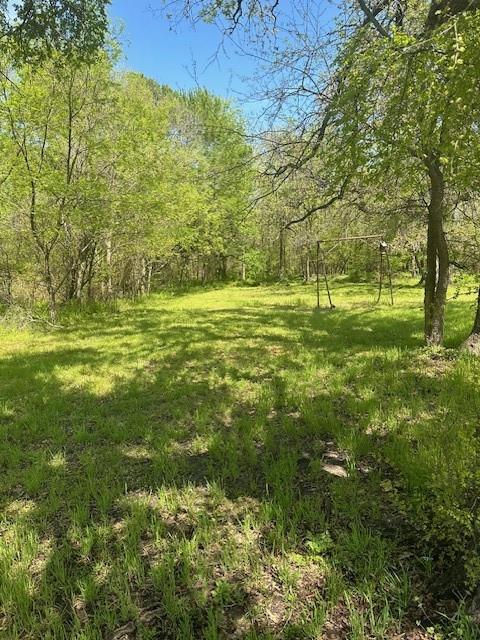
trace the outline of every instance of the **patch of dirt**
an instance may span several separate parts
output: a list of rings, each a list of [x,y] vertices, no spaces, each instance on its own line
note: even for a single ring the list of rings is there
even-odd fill
[[[350,627],[348,623],[348,611],[346,607],[343,603],[339,603],[330,613],[324,627],[322,636],[322,640],[346,640],[349,636]]]
[[[323,458],[322,470],[328,474],[340,478],[344,478],[348,477],[348,473],[344,466],[348,458],[347,454],[343,451],[335,447],[335,442],[329,441],[325,443],[326,449],[323,454],[322,458]]]
[[[89,617],[86,604],[83,598],[78,596],[74,598],[72,605],[74,612],[80,623],[83,626],[87,624],[89,620]]]
[[[418,356],[419,363],[421,366],[422,375],[428,378],[435,378],[446,374],[453,369],[458,353],[454,350],[449,350],[443,349],[438,352],[429,352],[423,353]]]
[[[265,565],[253,575],[244,574],[242,588],[245,595],[245,601],[242,607],[238,605],[224,610],[225,621],[224,626],[229,638],[241,638],[255,630],[260,630],[275,634],[280,634],[287,624],[293,624],[301,622],[309,607],[323,595],[325,580],[319,566],[312,562],[297,564],[289,561],[289,568],[295,575],[294,584],[284,584],[278,567],[274,565]]]
[[[433,636],[424,630],[415,628],[412,628],[404,632],[391,636],[391,640],[434,640]]]

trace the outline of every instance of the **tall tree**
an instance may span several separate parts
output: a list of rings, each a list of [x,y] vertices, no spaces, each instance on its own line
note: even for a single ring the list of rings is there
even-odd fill
[[[281,12],[282,2],[263,0],[239,0],[235,3],[186,1],[180,4],[187,15],[212,20],[219,16],[227,20],[227,33],[244,26],[257,38],[259,27],[272,34],[281,33],[274,45],[265,37],[261,42],[262,51],[270,57],[272,70],[277,72],[267,93],[273,101],[275,116],[280,112],[282,101],[290,120],[296,120],[298,134],[286,162],[277,167],[275,173],[281,182],[323,152],[331,141],[340,143],[334,160],[341,168],[346,180],[359,173],[378,179],[381,174],[401,183],[403,192],[410,181],[412,191],[428,190],[427,217],[427,258],[425,288],[425,339],[430,344],[442,344],[444,328],[444,314],[449,276],[449,255],[444,226],[449,209],[449,199],[455,191],[473,185],[478,174],[472,155],[478,130],[478,109],[474,90],[480,73],[478,36],[480,25],[477,1],[450,0],[413,2],[348,3],[337,17],[337,27],[322,30],[321,19],[306,8],[294,24]],[[339,184],[338,197],[345,192]]]
[[[180,94],[134,73],[117,74],[107,54],[97,55],[95,62],[82,63],[56,53],[42,63],[15,65],[15,84],[8,80],[6,73],[0,74],[0,262],[1,299],[10,304],[26,293],[41,300],[47,299],[51,320],[55,319],[59,302],[97,297],[134,296],[149,292],[153,281],[166,268],[174,280],[195,262],[206,261],[199,278],[226,276],[232,260],[238,260],[241,250],[243,217],[249,192],[249,148],[238,129],[243,126],[237,114],[226,102],[203,91],[190,95]]]

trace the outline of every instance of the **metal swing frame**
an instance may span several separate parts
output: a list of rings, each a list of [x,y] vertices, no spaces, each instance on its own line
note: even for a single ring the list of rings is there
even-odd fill
[[[359,240],[363,241],[372,240],[379,240],[380,265],[379,266],[379,286],[378,295],[375,304],[379,303],[381,299],[385,274],[387,275],[390,298],[390,305],[394,306],[392,276],[389,252],[389,244],[385,241],[383,233],[374,235],[354,236],[348,236],[326,240],[322,240],[318,239],[307,244],[316,243],[316,286],[317,308],[320,308],[320,265],[322,266],[323,278],[328,298],[330,309],[334,309],[335,305],[333,304],[329,285],[326,267],[325,256],[336,248],[341,243],[347,241],[355,241]],[[323,245],[333,243],[333,245],[326,253],[323,249]]]

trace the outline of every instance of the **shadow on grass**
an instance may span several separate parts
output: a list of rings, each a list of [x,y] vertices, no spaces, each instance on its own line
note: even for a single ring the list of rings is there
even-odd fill
[[[429,526],[434,533],[468,507],[469,495],[464,483],[477,461],[475,426],[479,410],[477,379],[466,376],[458,363],[421,352],[421,318],[414,308],[389,317],[375,309],[321,313],[288,305],[174,312],[143,305],[112,318],[90,319],[83,327],[66,329],[59,336],[70,345],[39,353],[13,355],[0,362],[1,397],[6,401],[0,414],[4,545],[1,556],[0,589],[4,627],[11,637],[100,638],[120,629],[125,638],[312,637],[325,627],[345,639],[354,625],[343,594],[350,589],[359,615],[364,613],[370,591],[375,593],[368,628],[386,636],[407,630],[411,622],[426,613],[414,608],[433,589],[427,572],[442,572],[436,581],[439,599],[463,583],[461,571],[453,582],[451,569],[463,561],[462,551],[475,543],[466,535],[460,548],[451,549],[447,533],[438,543],[424,533]],[[107,393],[97,393],[82,386],[82,376],[124,365],[133,366],[127,379],[118,378]],[[65,384],[63,370],[78,370],[77,383]],[[451,516],[436,517],[436,508],[452,508]],[[385,601],[392,611],[381,632]],[[402,574],[405,578],[393,589],[391,580]],[[331,468],[344,469],[343,476],[328,474]],[[93,334],[98,345],[88,343]]]

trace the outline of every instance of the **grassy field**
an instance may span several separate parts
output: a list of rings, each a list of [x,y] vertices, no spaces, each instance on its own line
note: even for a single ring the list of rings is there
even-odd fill
[[[8,639],[189,639],[193,638],[378,639],[478,639],[477,629],[463,612],[461,597],[476,587],[480,573],[477,544],[478,448],[476,439],[480,413],[479,363],[453,350],[467,334],[474,314],[466,297],[449,305],[447,349],[435,352],[422,347],[422,291],[406,283],[396,291],[397,306],[373,306],[374,288],[337,282],[334,287],[335,311],[315,310],[314,286],[227,287],[178,295],[155,295],[136,303],[121,303],[116,309],[64,314],[61,330],[1,330],[0,359],[0,637]]]

